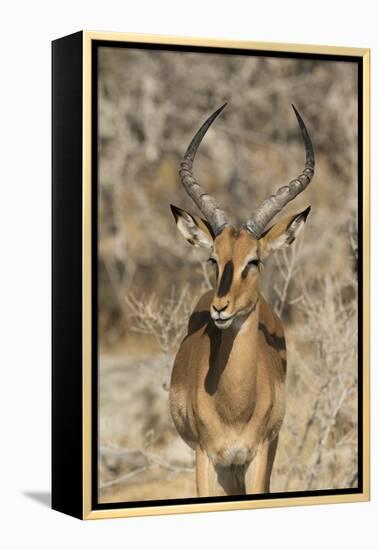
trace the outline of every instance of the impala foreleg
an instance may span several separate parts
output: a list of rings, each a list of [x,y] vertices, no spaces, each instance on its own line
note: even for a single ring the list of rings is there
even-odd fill
[[[211,477],[212,471],[212,465],[210,460],[206,452],[198,445],[196,448],[196,476],[197,490],[198,496],[202,497],[211,496],[211,486],[213,485]]]
[[[279,437],[278,435],[270,442],[268,456],[268,460],[266,474],[265,492],[269,493],[270,491],[270,482],[273,465],[275,458],[278,442]]]
[[[269,455],[270,443],[266,440],[259,445],[257,452],[254,458],[247,466],[245,476],[245,480],[246,494],[256,494],[269,492],[269,480],[267,474],[269,467]]]
[[[213,464],[207,453],[198,445],[196,449],[196,476],[198,496],[202,497],[215,496],[223,496],[236,493],[232,492],[229,494],[225,476],[221,474],[219,468]]]

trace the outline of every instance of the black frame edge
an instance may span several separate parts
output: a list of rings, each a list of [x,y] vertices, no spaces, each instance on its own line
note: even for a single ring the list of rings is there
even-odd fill
[[[52,42],[52,508],[83,520],[82,405],[82,181],[83,57],[83,32],[78,32]]]

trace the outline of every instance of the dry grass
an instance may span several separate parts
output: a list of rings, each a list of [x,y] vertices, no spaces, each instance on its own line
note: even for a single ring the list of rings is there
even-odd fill
[[[298,173],[303,164],[303,149],[290,104],[295,103],[307,122],[316,150],[316,174],[310,188],[287,210],[299,211],[309,204],[313,205],[301,242],[269,263],[264,274],[264,293],[285,322],[288,352],[287,409],[272,478],[273,491],[351,487],[357,484],[357,299],[356,290],[357,122],[356,71],[353,64],[282,59],[186,55],[172,53],[104,49],[100,55],[100,241],[99,245],[100,407],[100,495],[101,501],[189,497],[194,495],[194,456],[176,434],[168,410],[167,379],[193,303],[212,283],[204,263],[205,257],[185,243],[178,234],[169,209],[170,202],[196,212],[180,186],[177,175],[179,160],[193,132],[211,111],[228,99],[231,103],[200,148],[195,170],[204,185],[238,222],[247,218],[258,201]]]

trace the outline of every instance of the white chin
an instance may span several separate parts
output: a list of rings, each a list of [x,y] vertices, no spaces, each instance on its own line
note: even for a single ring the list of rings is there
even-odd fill
[[[217,328],[222,329],[226,329],[230,327],[234,319],[234,317],[230,319],[224,321],[220,319],[214,320],[214,322]]]

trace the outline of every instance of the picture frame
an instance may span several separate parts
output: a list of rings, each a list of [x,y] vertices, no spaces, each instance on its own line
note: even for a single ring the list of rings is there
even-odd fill
[[[53,217],[52,287],[52,508],[80,519],[92,519],[305,505],[365,501],[370,498],[370,400],[369,377],[370,299],[369,264],[370,230],[370,49],[361,48],[234,41],[208,39],[84,31],[55,40],[52,44],[52,210]],[[100,166],[102,152],[113,135],[99,136],[106,123],[111,127],[120,116],[124,116],[126,126],[132,124],[124,112],[108,113],[99,99],[99,73],[108,61],[116,72],[138,71],[139,56],[135,55],[134,65],[120,65],[119,60],[109,61],[115,50],[143,52],[150,55],[146,94],[153,88],[157,73],[154,69],[162,52],[174,54],[176,61],[187,54],[207,57],[210,69],[216,55],[227,58],[233,75],[233,62],[236,58],[268,60],[267,66],[289,60],[309,62],[310,72],[316,65],[323,79],[323,65],[330,67],[332,63],[349,64],[355,72],[356,94],[351,101],[356,111],[356,139],[349,150],[355,159],[352,189],[357,225],[356,250],[356,293],[351,300],[356,306],[356,333],[353,350],[357,354],[353,413],[346,435],[356,448],[355,468],[351,486],[312,488],[288,489],[266,493],[213,496],[190,496],[186,493],[164,498],[158,497],[109,501],[99,499],[99,425],[102,413],[99,404],[101,373],[99,362],[101,330],[99,323],[99,243],[102,233],[102,223],[98,208],[105,208],[99,193],[100,180],[107,178],[108,163]],[[211,112],[204,108],[202,118],[186,114],[187,125],[195,130]],[[156,140],[151,155],[143,158],[142,169],[149,173],[148,162],[155,163],[158,145]],[[183,153],[191,137],[188,129],[186,135],[177,136]],[[118,88],[113,80],[108,86],[116,86],[118,102],[127,88]],[[162,191],[164,204],[169,213],[169,194]],[[171,98],[164,97],[159,104],[164,110]],[[189,68],[196,73],[197,61],[192,58]],[[341,194],[335,208],[344,211]],[[258,104],[264,100],[257,93],[254,97]],[[325,173],[333,176],[333,170],[324,166]],[[103,485],[110,487],[117,476]],[[291,372],[291,358],[288,356],[288,372]],[[135,105],[139,95],[133,90]],[[279,186],[274,182],[269,194]],[[123,429],[127,433],[131,426],[127,423]],[[207,94],[213,97],[214,91],[210,87]],[[338,102],[329,109],[339,110]],[[173,176],[171,186],[179,185]],[[325,224],[323,232],[333,231]],[[104,49],[111,53],[101,58]],[[171,167],[164,172],[171,177]],[[298,78],[294,67],[292,78]],[[122,391],[128,394],[128,383]],[[302,111],[305,121],[310,117]],[[325,434],[323,446],[328,445]],[[294,140],[299,138],[293,129]],[[242,112],[243,103],[237,107]],[[191,472],[188,479],[196,476]]]

